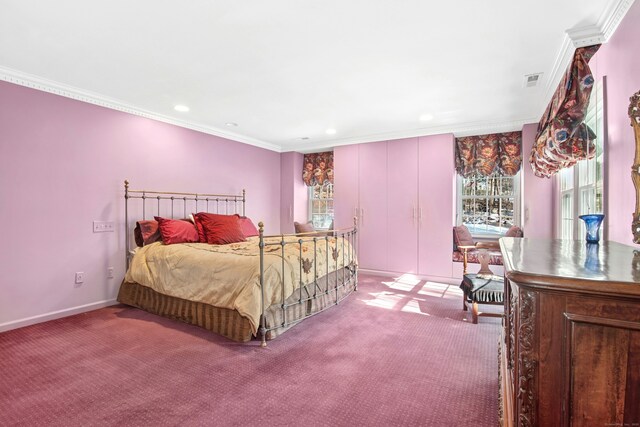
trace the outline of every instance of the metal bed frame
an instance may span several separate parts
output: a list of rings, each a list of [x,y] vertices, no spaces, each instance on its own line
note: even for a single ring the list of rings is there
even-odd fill
[[[259,333],[261,338],[261,347],[267,347],[267,336],[269,332],[290,327],[339,303],[353,291],[357,290],[358,274],[356,255],[357,217],[353,217],[354,227],[346,229],[329,230],[324,237],[314,232],[310,233],[264,235],[264,222],[258,222],[259,239],[258,243],[259,251],[261,299],[261,308]],[[194,212],[198,212],[199,202],[206,205],[205,211],[210,213],[239,214],[237,205],[241,203],[242,216],[245,216],[246,192],[243,188],[241,195],[216,194],[135,190],[129,189],[129,180],[124,180],[125,194],[126,264],[128,270],[133,253],[131,249],[131,233],[132,227],[129,223],[129,199],[142,199],[142,220],[146,219],[147,207],[147,200],[154,201],[156,214],[160,216],[162,202],[169,203],[171,219],[175,217],[175,203],[182,204],[183,219],[188,216],[187,202],[194,202]],[[297,245],[301,256],[303,243],[313,242],[313,257],[314,281],[306,286],[302,282],[303,260],[300,256],[299,269],[300,284],[294,293],[298,292],[298,297],[293,301],[285,295],[284,277],[285,263],[285,245]],[[281,268],[281,299],[270,307],[276,306],[281,310],[282,320],[279,324],[267,326],[266,314],[264,283],[265,249],[274,246],[280,246]],[[306,305],[322,298],[330,303],[299,318],[287,319],[287,308],[298,305]],[[339,244],[339,236],[342,240],[342,269],[338,268],[337,251],[332,253],[335,269],[329,272],[329,240],[335,238],[336,249]],[[317,246],[323,242],[325,246],[326,266],[327,273],[324,278],[318,277],[317,264]],[[350,250],[345,253],[345,238],[350,245]],[[302,296],[305,286],[309,297]],[[332,274],[336,275],[331,285],[330,278]],[[220,212],[222,204],[225,212]],[[344,289],[343,295],[339,292]],[[215,213],[213,206],[215,202]],[[309,287],[313,288],[311,293]]]

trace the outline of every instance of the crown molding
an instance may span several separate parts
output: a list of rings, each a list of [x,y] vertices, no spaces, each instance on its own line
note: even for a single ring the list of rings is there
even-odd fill
[[[401,131],[380,133],[363,136],[335,139],[312,144],[298,144],[294,146],[283,147],[282,152],[294,151],[304,153],[309,153],[334,148],[339,146],[372,142],[383,141],[390,141],[399,139],[434,135],[451,133],[458,137],[515,131],[521,130],[524,125],[530,123],[537,123],[540,119],[532,118],[519,120],[487,122],[475,122],[463,123],[455,125],[445,125]]]
[[[599,26],[594,25],[590,26],[582,27],[579,28],[567,30],[566,33],[568,37],[573,44],[574,48],[590,46],[597,44],[603,44],[606,40],[604,34]]]
[[[238,142],[277,152],[282,152],[282,147],[256,139],[217,128],[193,123],[137,107],[103,95],[64,84],[9,68],[0,66],[0,80],[80,101],[154,120]]]
[[[605,11],[598,21],[598,25],[605,38],[605,42],[609,40],[623,19],[626,14],[633,4],[635,0],[620,0],[611,3],[609,8]]]

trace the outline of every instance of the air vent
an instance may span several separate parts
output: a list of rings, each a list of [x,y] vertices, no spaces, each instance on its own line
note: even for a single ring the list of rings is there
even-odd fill
[[[536,87],[539,82],[543,73],[537,73],[533,74],[525,75],[524,86],[525,87]]]

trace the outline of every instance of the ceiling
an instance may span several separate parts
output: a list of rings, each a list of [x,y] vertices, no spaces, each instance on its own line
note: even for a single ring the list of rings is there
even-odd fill
[[[465,135],[521,129],[522,124],[538,121],[572,55],[575,46],[607,41],[634,0],[539,0],[534,2],[461,0],[455,1],[396,0],[308,1],[295,0],[191,1],[187,2],[150,0],[95,2],[72,0],[49,2],[30,0],[0,0],[0,79],[32,87],[278,151],[314,151],[343,144],[449,132]],[[524,87],[525,74],[543,73],[536,88]],[[189,106],[188,113],[174,110],[176,104]]]

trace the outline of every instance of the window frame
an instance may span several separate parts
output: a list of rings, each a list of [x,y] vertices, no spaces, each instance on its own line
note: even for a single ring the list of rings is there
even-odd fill
[[[463,225],[463,200],[472,198],[477,199],[488,198],[513,199],[513,225],[517,226],[521,226],[521,202],[522,186],[521,171],[518,171],[518,173],[512,177],[495,175],[491,177],[508,178],[513,179],[513,196],[464,196],[462,190],[464,178],[456,173],[456,225]],[[503,236],[504,232],[480,232],[470,229],[472,237],[479,239],[495,239]]]
[[[559,171],[557,176],[559,200],[557,215],[557,238],[562,239],[568,239],[573,240],[578,233],[577,227],[576,204],[575,202],[577,189],[575,183],[577,178],[573,168],[566,168]],[[571,226],[562,226],[567,223]],[[567,181],[571,181],[569,186]],[[567,185],[563,186],[566,181]],[[565,199],[567,202],[565,205]]]
[[[329,230],[335,218],[334,191],[334,184],[330,183],[323,184],[319,184],[315,186],[308,186],[308,221],[311,222],[316,230]],[[329,188],[325,191],[333,197],[315,198],[316,191],[315,187],[327,187]],[[326,202],[324,204],[325,208],[323,212],[314,212],[314,201],[318,200]],[[331,219],[323,222],[328,226],[318,226],[313,218],[316,216],[324,216]],[[329,210],[327,201],[331,202],[331,207]]]

